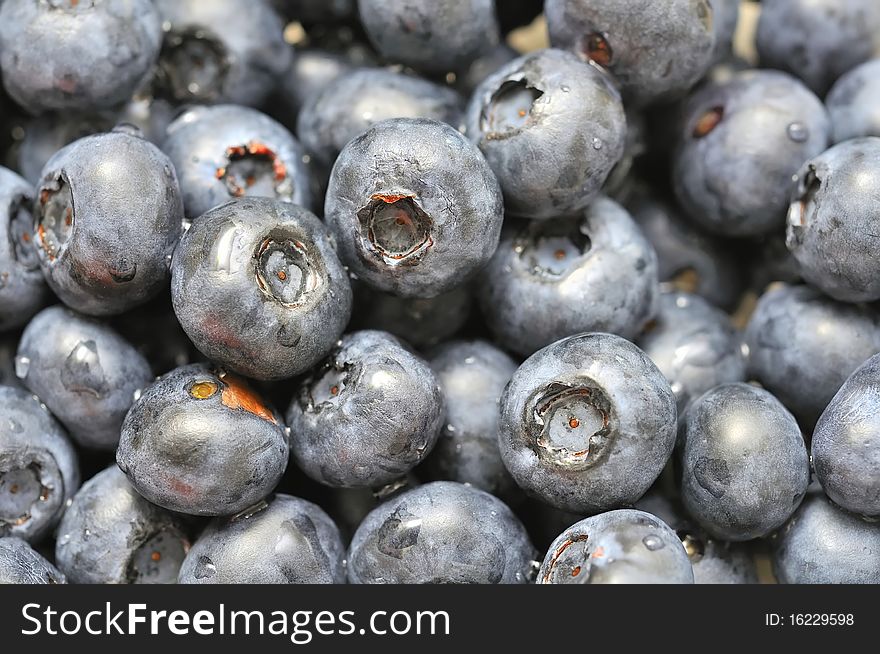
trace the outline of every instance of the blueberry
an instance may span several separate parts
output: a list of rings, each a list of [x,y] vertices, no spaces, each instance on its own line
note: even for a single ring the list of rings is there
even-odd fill
[[[195,364],[179,368],[160,378],[145,390],[129,411],[122,426],[117,462],[138,492],[150,501],[168,509],[194,515],[228,515],[236,513],[266,497],[276,486],[288,464],[288,433],[280,418],[243,380],[224,370],[202,364]]]
[[[709,68],[715,54],[716,34],[714,29],[712,4],[706,0],[668,0],[664,2],[633,2],[629,0],[546,0],[545,9],[551,42],[554,46],[573,51],[582,58],[609,70],[621,84],[624,94],[640,105],[681,94],[695,84]]]
[[[172,300],[178,320],[197,348],[208,357],[250,377],[267,380],[285,378],[304,372],[328,353],[343,332],[351,314],[352,294],[347,274],[339,262],[327,230],[313,214],[300,207],[263,198],[242,198],[226,203],[198,217],[181,241],[172,262]]]
[[[764,0],[762,3],[756,41],[761,66],[788,71],[801,79],[817,94],[824,94],[840,76],[859,64],[880,54],[880,6],[873,0]]]
[[[180,115],[167,129],[167,137],[162,148],[174,165],[179,178],[186,216],[196,217],[229,200],[242,197],[266,197],[310,208],[313,203],[311,174],[302,145],[281,125],[258,110],[232,105],[193,108]]]
[[[426,465],[433,478],[461,482],[504,498],[514,497],[516,487],[501,459],[499,448],[499,402],[505,387],[517,368],[517,363],[502,351],[484,340],[450,342],[434,349],[429,361],[437,376],[446,401],[446,424]]]
[[[740,8],[740,0],[709,0],[713,11],[713,27],[715,34],[715,47],[713,63],[729,61],[733,54],[733,43],[739,20]]]
[[[682,456],[682,499],[688,511],[707,532],[723,540],[740,541],[766,536],[785,522],[802,501],[808,485],[810,475],[808,456],[798,424],[791,414],[773,395],[762,389],[743,383],[732,383],[717,386],[703,395],[692,404],[685,417]]]
[[[677,150],[673,158],[673,179],[675,192],[683,207],[697,224],[713,232],[728,236],[756,236],[774,231],[783,225],[791,178],[803,161],[822,152],[828,144],[830,132],[829,118],[821,101],[799,82],[786,74],[774,71],[747,71],[735,75],[727,81],[705,85],[691,97],[684,107]]]
[[[0,585],[9,584],[63,584],[67,583],[66,577],[53,565],[33,549],[26,541],[13,537],[0,537]]]
[[[316,504],[288,495],[278,494],[235,516],[213,520],[190,549],[181,567],[178,582],[186,584],[324,584],[345,582],[344,547],[337,527],[328,515]]]
[[[439,2],[432,0],[358,0],[359,16],[370,40],[384,58],[427,72],[442,73],[459,69],[500,42],[500,35],[493,0],[446,0]]]
[[[282,21],[267,0],[253,0],[244,6],[237,0],[155,0],[162,18],[165,33],[154,81],[154,93],[177,104],[196,103],[228,103],[259,106],[273,90],[278,80],[291,65],[292,49],[284,42]]]
[[[66,503],[76,491],[80,482],[79,466],[77,455],[64,430],[37,398],[20,389],[0,385],[0,486],[0,537],[13,536],[34,542],[42,538],[57,522],[65,511]]]
[[[310,48],[298,51],[288,72],[279,82],[279,93],[287,108],[295,117],[307,102],[355,68],[354,64],[344,54],[316,48]]]
[[[880,397],[880,355],[875,355],[862,364],[845,382],[821,415],[813,434],[811,455],[816,474],[826,493],[835,503],[850,511],[872,517],[880,517],[880,409],[877,402]]]
[[[462,120],[463,105],[460,96],[453,90],[420,78],[386,69],[361,68],[353,71],[328,84],[322,91],[312,96],[303,107],[297,120],[297,131],[308,151],[326,166],[332,165],[345,145],[380,121],[396,118],[421,118],[437,120],[457,128]]]
[[[50,296],[41,273],[37,254],[33,244],[31,205],[33,196],[32,187],[22,178],[8,169],[0,167],[0,332],[22,326],[44,305],[49,301]]]
[[[41,267],[49,285],[65,304],[83,313],[97,315],[121,313],[155,296],[167,283],[170,257],[182,231],[183,209],[175,170],[169,159],[153,145],[141,138],[120,131],[82,138],[61,149],[47,163],[42,172],[34,214],[36,226],[34,236]]]
[[[127,583],[143,584],[158,583],[173,583],[190,545],[183,524],[179,518],[147,501],[138,494],[117,467],[111,466],[84,483],[74,498],[59,526],[55,552],[56,564],[72,583],[94,584]]]
[[[579,216],[511,225],[478,284],[478,294],[484,318],[500,344],[525,356],[563,337],[586,331],[606,331],[632,339],[653,316],[659,292],[656,253],[628,213],[612,200],[601,196]]]
[[[153,377],[147,360],[113,329],[100,321],[82,316],[61,306],[54,306],[41,311],[25,329],[20,340],[16,362],[24,385],[41,399],[64,425],[77,443],[84,447],[113,450],[117,445],[122,422],[137,393],[151,382]]]
[[[568,528],[551,545],[538,573],[537,584],[694,584],[694,572],[685,550],[675,532],[659,518],[643,511],[624,509],[607,512],[585,519]]]
[[[831,117],[833,142],[838,143],[854,138],[870,136],[880,136],[880,112],[876,109],[880,101],[880,59],[873,59],[854,68],[839,79],[831,89],[826,98],[826,106]]]
[[[623,153],[626,134],[626,118],[618,93],[605,73],[580,61],[573,54],[551,49],[525,55],[500,68],[481,83],[472,96],[466,114],[467,135],[479,146],[499,180],[504,193],[506,211],[513,215],[531,218],[550,218],[584,209],[596,196]]]
[[[518,484],[527,492],[559,508],[583,514],[594,514],[635,502],[652,485],[670,458],[676,438],[676,408],[674,395],[660,370],[634,344],[614,335],[593,333],[569,337],[544,348],[525,361],[513,376],[502,397],[499,437],[502,459]]]
[[[724,383],[745,381],[747,363],[741,336],[733,327],[728,316],[698,296],[676,292],[661,294],[657,315],[649,328],[636,342],[667,378],[675,395],[680,417],[691,401],[710,389]]]
[[[380,122],[345,146],[333,169],[326,198],[325,215],[338,240],[341,258],[357,276],[372,287],[406,297],[432,297],[451,290],[468,280],[488,261],[497,247],[503,218],[503,203],[499,184],[481,153],[453,128],[436,120],[400,118]]]
[[[467,284],[431,298],[403,298],[371,289],[362,283],[355,289],[355,307],[352,317],[352,328],[386,331],[405,340],[413,346],[418,348],[436,345],[451,338],[463,328],[471,315],[473,303],[473,288]]]
[[[84,2],[11,0],[3,3],[0,13],[0,66],[6,91],[30,113],[40,113],[47,110],[87,110],[102,109],[125,102],[149,72],[158,54],[161,42],[161,27],[159,14],[151,0],[106,0],[102,2]]]
[[[787,246],[797,260],[805,280],[835,299],[850,302],[870,302],[880,299],[880,264],[876,257],[879,234],[875,234],[876,206],[880,198],[880,137],[867,137],[841,143],[805,163],[799,171],[788,214]]]
[[[291,430],[291,452],[299,467],[311,478],[330,486],[357,487],[379,487],[403,476],[426,457],[435,444],[444,419],[445,403],[435,375],[427,363],[414,354],[390,334],[374,331],[360,331],[345,336],[323,364],[317,367],[302,383],[287,413],[287,420]]]
[[[880,584],[880,566],[876,565],[880,557],[880,525],[862,519],[838,508],[825,497],[818,488],[813,488],[789,522],[773,538],[773,568],[779,582],[789,584]]]
[[[531,580],[533,560],[536,553],[521,522],[504,503],[488,493],[459,483],[439,481],[417,487],[389,500],[371,512],[361,524],[354,536],[348,554],[348,578],[350,583],[364,584],[369,583],[455,583],[502,584],[525,583]]]
[[[749,353],[749,373],[780,400],[797,418],[803,431],[811,431],[821,413],[850,374],[867,359],[880,350],[880,317],[872,307],[840,304],[805,286],[781,286],[770,290],[762,296],[745,332]]]

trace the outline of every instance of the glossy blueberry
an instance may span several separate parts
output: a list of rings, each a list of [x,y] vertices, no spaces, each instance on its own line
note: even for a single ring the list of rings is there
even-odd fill
[[[811,454],[813,466],[826,494],[836,503],[849,511],[872,517],[880,517],[880,355],[875,355],[862,364],[845,382],[821,415],[813,434]]]
[[[116,447],[122,422],[137,393],[154,379],[147,361],[136,349],[109,326],[99,321],[82,316],[59,305],[43,310],[29,323],[20,340],[16,361],[17,370],[25,386],[40,398],[64,425],[78,444],[85,447],[112,450]]]
[[[677,292],[669,292],[661,295],[657,314],[649,327],[636,341],[667,378],[676,397],[680,417],[690,402],[714,387],[724,383],[745,381],[747,363],[741,336],[733,327],[728,316],[698,296]]]
[[[314,215],[300,207],[263,198],[243,198],[223,204],[197,218],[182,239],[172,262],[172,300],[179,322],[198,349],[208,357],[246,376],[266,380],[288,378],[305,371],[326,355],[343,332],[351,314],[352,294],[347,274],[339,262],[328,231]]]
[[[327,514],[315,504],[289,495],[277,494],[233,517],[214,519],[202,533],[189,551],[180,570],[178,581],[185,584],[316,584],[345,583],[344,547],[338,528]]]
[[[230,103],[259,107],[291,64],[292,50],[284,41],[282,21],[267,0],[253,0],[244,5],[236,0],[155,0],[163,21],[164,39],[153,84],[155,94],[177,104],[196,103]]]
[[[243,380],[224,370],[201,363],[179,368],[167,374],[148,387],[130,409],[122,426],[116,461],[139,493],[152,502],[168,509],[194,515],[229,515],[237,513],[267,496],[276,486],[288,463],[288,434],[280,418]]]
[[[466,127],[469,138],[479,146],[499,180],[504,193],[506,211],[513,215],[531,218],[552,218],[585,208],[597,195],[623,153],[626,136],[626,118],[618,93],[605,73],[578,60],[574,55],[560,50],[548,49],[525,55],[502,67],[484,80],[475,91],[467,108]]]
[[[190,546],[185,527],[179,517],[149,502],[139,495],[116,466],[111,466],[87,481],[73,499],[58,528],[55,552],[56,564],[72,584],[139,584],[172,583],[177,579],[178,570]]]
[[[446,424],[432,453],[426,461],[426,467],[434,479],[455,481],[467,484],[501,497],[510,498],[516,487],[501,459],[499,448],[499,407],[501,395],[517,367],[517,363],[501,350],[486,341],[452,341],[432,350],[429,362],[437,375],[446,403]]]
[[[500,35],[493,0],[446,0],[439,2],[432,0],[358,0],[359,16],[370,40],[382,57],[396,63],[401,63],[425,72],[442,73],[459,69],[500,42]]]
[[[311,478],[330,486],[357,487],[378,487],[402,477],[425,458],[434,446],[444,420],[445,402],[436,377],[430,366],[390,334],[376,331],[360,331],[345,336],[323,364],[317,367],[302,384],[287,413],[287,420],[291,430],[291,452],[298,466]]]
[[[673,158],[673,180],[675,192],[683,207],[697,224],[712,232],[728,236],[754,236],[769,233],[782,227],[787,204],[791,178],[805,160],[822,152],[829,142],[830,123],[826,110],[818,98],[798,81],[786,74],[774,71],[746,71],[735,75],[727,81],[707,84],[688,100],[683,110],[677,150]]]
[[[608,334],[594,333],[569,337],[544,348],[525,361],[513,376],[502,397],[499,437],[502,459],[518,484],[527,492],[559,508],[583,514],[593,514],[636,502],[651,486],[670,458],[675,443],[677,414],[674,395],[662,373],[639,348],[622,338]]]
[[[880,5],[873,0],[763,0],[757,31],[756,43],[761,66],[785,70],[798,77],[817,94],[824,94],[840,76],[864,61],[880,54]]]
[[[733,309],[739,301],[744,285],[737,255],[726,242],[705,233],[685,219],[680,210],[671,203],[649,194],[636,192],[627,203],[627,208],[656,251],[658,263],[658,276],[661,282],[669,282],[679,290],[700,295],[713,304],[725,309]]]
[[[49,110],[84,110],[103,109],[125,102],[148,73],[158,54],[161,42],[161,26],[159,14],[151,0],[111,0],[84,2],[12,0],[3,3],[0,13],[0,66],[6,91],[25,109],[34,114]]]
[[[461,97],[453,90],[426,80],[389,69],[360,68],[340,77],[307,101],[300,112],[297,123],[297,132],[307,150],[324,165],[331,166],[341,151],[350,141],[381,121],[396,118],[422,118],[442,121],[458,129],[462,119],[463,103]]]
[[[826,105],[831,119],[833,142],[838,143],[854,138],[870,136],[880,136],[880,75],[880,59],[872,59],[854,68],[839,79],[830,90],[826,98]]]
[[[844,142],[807,161],[799,170],[788,213],[786,245],[799,263],[801,273],[807,281],[835,299],[848,302],[870,302],[880,299],[880,262],[877,258],[879,234],[875,234],[876,208],[880,198],[880,137],[865,137]]]
[[[232,199],[244,197],[265,197],[310,208],[312,204],[311,172],[301,145],[281,124],[254,109],[232,105],[197,107],[184,112],[167,128],[167,138],[162,147],[175,166],[179,178],[186,216],[196,217]]]
[[[26,541],[13,537],[0,537],[0,585],[11,584],[63,584],[67,583],[66,577],[53,565],[31,547]]]
[[[13,536],[35,542],[47,534],[64,513],[67,502],[79,488],[80,478],[77,455],[64,430],[37,398],[20,389],[0,385],[0,537]]]
[[[348,581],[356,584],[381,583],[448,583],[509,584],[529,582],[533,573],[532,564],[536,553],[521,522],[503,502],[486,492],[455,482],[439,481],[420,486],[392,498],[371,512],[361,524],[354,536],[348,552]]]
[[[803,430],[810,432],[819,416],[848,377],[867,359],[880,350],[880,317],[873,307],[839,304],[807,286],[779,286],[769,290],[761,297],[745,331],[746,342],[749,349],[749,373],[780,400],[797,418]]]
[[[325,219],[336,235],[342,260],[361,279],[371,286],[404,297],[433,297],[461,285],[482,268],[497,248],[503,217],[503,202],[498,182],[481,153],[453,128],[436,120],[400,118],[380,122],[348,144],[338,158],[331,175],[325,206]]]
[[[774,571],[779,582],[789,584],[880,584],[880,566],[876,565],[880,557],[880,525],[841,510],[828,500],[818,488],[812,488],[798,510],[779,532],[772,538],[773,549],[772,558]]]
[[[664,2],[633,2],[629,0],[547,0],[545,7],[551,42],[554,46],[572,51],[582,58],[609,70],[621,85],[624,95],[641,104],[678,95],[686,91],[702,77],[712,63],[715,52],[716,36],[712,6],[707,0],[668,0]]]
[[[352,315],[352,328],[386,331],[403,339],[414,347],[421,348],[431,346],[449,340],[464,327],[472,313],[473,301],[473,288],[466,284],[431,298],[404,298],[374,290],[361,283],[355,290],[355,308]]]
[[[170,160],[156,147],[142,138],[121,132],[112,132],[82,138],[61,149],[47,163],[42,172],[34,214],[35,223],[34,238],[43,272],[49,285],[64,303],[80,312],[92,315],[117,314],[143,303],[160,292],[167,284],[170,258],[182,231],[183,209],[176,173]]]
[[[622,207],[608,198],[600,197],[579,216],[515,225],[508,229],[495,255],[478,280],[478,295],[484,318],[499,344],[526,356],[561,338],[586,331],[599,331],[619,334],[632,339],[653,316],[659,292],[656,254],[634,221]]]
[[[685,417],[682,455],[682,499],[688,512],[710,534],[725,540],[740,541],[766,536],[785,522],[802,501],[808,485],[810,472],[807,451],[797,422],[788,410],[772,395],[763,389],[743,383],[718,385],[691,404]]]
[[[659,518],[643,511],[624,509],[607,512],[585,519],[568,528],[551,544],[538,573],[537,584],[694,584],[694,572],[686,551],[675,532]]]
[[[33,220],[31,212],[33,193],[32,187],[22,178],[10,170],[0,167],[0,332],[23,326],[44,305],[49,301],[50,296],[41,272],[37,253],[33,243]]]

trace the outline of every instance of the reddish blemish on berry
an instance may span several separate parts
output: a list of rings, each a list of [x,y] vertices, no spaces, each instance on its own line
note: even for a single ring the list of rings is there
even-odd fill
[[[702,114],[694,126],[692,133],[694,138],[702,138],[706,136],[714,130],[722,120],[724,115],[724,111],[723,107],[713,107]]]
[[[604,35],[598,32],[587,35],[584,41],[583,50],[583,54],[590,60],[603,67],[607,67],[611,64],[613,57],[613,51]]]
[[[574,429],[578,427],[579,427],[580,423],[578,419],[576,418],[572,418],[569,420],[569,424],[570,428]]]
[[[221,373],[220,378],[225,385],[221,393],[221,403],[229,409],[241,409],[274,424],[278,424],[276,418],[266,406],[263,401],[240,377],[227,373]]]
[[[572,569],[571,576],[575,577],[579,575],[582,569],[581,566],[577,566]]]

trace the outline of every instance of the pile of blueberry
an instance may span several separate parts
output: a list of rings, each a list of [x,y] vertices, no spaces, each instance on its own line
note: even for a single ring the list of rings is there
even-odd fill
[[[0,272],[0,583],[753,583],[773,572],[780,583],[880,582],[880,57],[880,3],[875,0],[762,0],[755,39],[757,68],[733,54],[740,0],[3,0],[0,7]],[[527,34],[538,34],[539,47],[521,47]]]

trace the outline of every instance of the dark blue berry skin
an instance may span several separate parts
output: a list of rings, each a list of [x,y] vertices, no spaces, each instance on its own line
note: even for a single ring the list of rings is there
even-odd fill
[[[599,514],[585,519],[571,526],[552,543],[538,573],[537,584],[694,584],[694,572],[686,551],[675,532],[660,519],[646,512],[632,509],[622,509]]]
[[[865,360],[880,351],[880,317],[872,307],[839,303],[806,286],[782,286],[769,289],[761,298],[745,332],[746,343],[749,349],[749,374],[777,397],[797,418],[802,429],[809,434],[820,415],[844,382]]]
[[[58,528],[55,552],[56,564],[72,584],[140,584],[173,583],[189,546],[186,528],[179,517],[149,502],[139,495],[119,469],[113,466],[101,471],[84,484],[73,500]]]
[[[772,559],[774,572],[779,583],[790,584],[880,584],[880,525],[842,510],[829,501],[818,487],[812,487],[804,501],[792,517],[772,538]]]
[[[31,212],[33,189],[25,180],[10,170],[0,167],[0,333],[22,326],[51,298],[40,270],[39,261],[33,241],[33,220]]]
[[[499,43],[500,35],[493,0],[446,0],[440,3],[433,0],[357,0],[360,19],[372,44],[385,59],[431,73],[443,73],[460,69]]]
[[[23,390],[0,385],[0,503],[0,537],[13,536],[32,542],[40,540],[52,529],[64,513],[67,501],[75,494],[80,482],[78,457],[65,431],[36,397]]]
[[[797,422],[788,410],[767,391],[744,383],[720,385],[701,396],[689,409],[685,418],[681,459],[682,473],[682,499],[688,512],[709,534],[724,540],[743,541],[768,535],[786,521],[802,501],[808,485],[810,472],[807,451]]]
[[[612,170],[623,155],[627,129],[626,118],[618,92],[604,72],[580,61],[572,54],[561,50],[547,49],[525,55],[500,68],[484,80],[474,92],[466,111],[466,134],[481,150],[498,178],[504,193],[505,209],[511,215],[540,219],[552,218],[584,209],[598,194]]]
[[[683,108],[677,148],[673,158],[673,185],[678,200],[694,222],[709,231],[726,236],[756,236],[773,232],[783,226],[792,177],[805,160],[822,152],[828,145],[830,134],[830,121],[822,102],[796,79],[778,71],[745,71],[725,81],[707,84],[692,95]]]
[[[194,364],[179,368],[167,374],[148,387],[130,409],[122,426],[119,447],[116,455],[117,463],[140,494],[151,502],[168,509],[193,515],[232,515],[250,506],[272,493],[288,464],[288,432],[278,414],[240,378],[221,369],[203,364]]]
[[[380,122],[345,147],[334,165],[326,198],[325,219],[335,234],[343,262],[362,280],[374,288],[405,297],[434,297],[465,283],[485,265],[497,248],[503,219],[503,201],[498,182],[480,151],[449,125],[434,120],[401,118]]]
[[[341,151],[350,141],[381,121],[396,118],[422,118],[440,121],[458,129],[462,120],[463,100],[454,90],[415,76],[397,72],[391,69],[359,68],[338,78],[308,100],[302,108],[297,121],[297,132],[309,152],[322,164],[331,166]]]
[[[182,239],[173,259],[171,293],[175,312],[184,331],[203,354],[241,374],[263,380],[288,378],[306,371],[328,353],[345,329],[351,313],[352,295],[348,276],[340,263],[327,229],[314,215],[301,207],[264,198],[242,198],[223,204],[197,218]]]
[[[838,505],[850,511],[874,518],[880,515],[880,355],[875,355],[862,364],[846,381],[823,412],[813,433],[811,453],[813,466],[826,494]]]
[[[710,0],[713,11],[713,27],[715,34],[715,46],[713,64],[729,61],[733,56],[733,42],[739,19],[740,9],[740,0]]]
[[[353,61],[341,53],[315,48],[298,50],[289,70],[279,83],[278,93],[289,111],[295,116],[299,113],[305,104],[337,80],[352,71],[355,66]]]
[[[235,516],[214,519],[201,534],[187,554],[179,573],[178,582],[184,584],[318,584],[345,583],[345,548],[338,529],[330,517],[316,504],[288,495],[276,494]]]
[[[345,336],[323,364],[315,368],[302,384],[287,413],[287,420],[291,430],[291,451],[297,464],[308,476],[322,484],[339,487],[379,487],[401,478],[426,457],[434,446],[444,422],[445,402],[436,376],[427,363],[390,334],[376,331],[360,331]]]
[[[506,231],[497,252],[477,281],[478,296],[484,319],[499,343],[509,349],[526,356],[561,338],[586,331],[610,332],[632,339],[654,315],[659,294],[656,253],[628,212],[615,202],[602,196],[578,216],[511,225]]]
[[[11,584],[63,584],[67,583],[65,575],[32,548],[26,541],[13,537],[0,537],[0,585]]]
[[[311,171],[301,145],[281,124],[255,109],[233,105],[195,107],[181,114],[169,127],[162,148],[174,164],[179,180],[187,217],[193,218],[235,198],[248,197],[265,197],[310,208],[313,204]]]
[[[267,0],[254,0],[245,6],[236,0],[155,0],[163,21],[167,27],[153,82],[153,93],[177,104],[202,104],[225,103],[259,106],[275,88],[277,81],[288,69],[292,60],[292,50],[283,39],[284,24]]]
[[[159,13],[151,0],[107,0],[103,2],[34,2],[30,0],[12,0],[3,3],[0,13],[0,65],[6,90],[25,110],[35,114],[51,110],[99,110],[125,103],[148,74],[159,52],[162,35]]]
[[[880,196],[880,137],[865,137],[844,142],[807,161],[798,172],[789,210],[786,245],[796,258],[805,280],[837,300],[848,302],[870,302],[880,299],[880,263],[876,257],[879,234],[875,233],[876,209]]]
[[[93,315],[119,314],[145,302],[167,287],[170,258],[182,232],[183,208],[177,177],[171,161],[156,147],[142,138],[121,132],[112,132],[82,138],[61,149],[47,163],[43,169],[35,203],[35,221],[34,240],[43,272],[50,287],[65,304],[82,313]]]
[[[872,59],[852,69],[837,81],[826,96],[826,105],[832,122],[833,142],[838,143],[854,138],[873,136],[880,137],[880,113],[876,110],[880,101],[880,59]]]
[[[873,0],[766,0],[762,2],[756,41],[761,67],[784,70],[798,77],[817,94],[823,95],[840,76],[861,63],[880,54],[880,6]]]
[[[677,414],[674,395],[662,373],[638,347],[620,337],[607,334],[593,333],[569,337],[544,348],[525,361],[513,376],[502,397],[499,437],[502,459],[516,481],[528,493],[558,508],[581,514],[593,514],[632,504],[648,490],[669,460],[675,443]]]
[[[572,51],[583,59],[608,69],[621,85],[624,95],[637,104],[643,105],[681,95],[702,78],[711,64],[715,55],[716,33],[713,27],[714,17],[711,3],[704,0],[669,0],[662,3],[625,0],[547,0],[545,7],[551,42],[554,46]]]
[[[665,375],[675,395],[680,417],[691,401],[719,384],[745,381],[747,361],[742,346],[742,336],[732,327],[729,316],[698,296],[677,292],[669,292],[660,296],[658,312],[649,328],[637,339],[637,343]]]
[[[467,484],[506,499],[515,497],[516,486],[502,462],[499,450],[499,407],[501,395],[517,367],[517,363],[505,353],[488,342],[476,340],[449,342],[432,350],[429,362],[436,373],[446,402],[446,425],[425,465],[433,479],[455,481]]]
[[[59,305],[42,310],[28,325],[19,342],[17,361],[24,385],[41,399],[64,425],[77,443],[84,447],[111,450],[116,447],[122,422],[137,393],[154,379],[146,359],[111,327],[97,320],[85,317]]]
[[[503,502],[488,493],[459,483],[439,481],[419,486],[392,498],[372,511],[362,522],[354,536],[348,552],[348,581],[356,584],[399,583],[411,584],[434,583],[520,584],[529,582],[536,553],[521,522]]]

